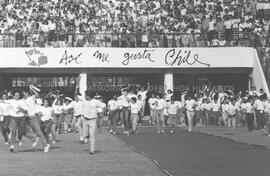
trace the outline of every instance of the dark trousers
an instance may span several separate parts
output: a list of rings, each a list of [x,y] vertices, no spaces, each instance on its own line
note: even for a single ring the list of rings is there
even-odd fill
[[[40,121],[40,124],[41,130],[46,140],[46,143],[49,144],[50,142],[49,137],[50,131],[51,133],[52,120],[48,120],[44,121]]]
[[[246,115],[246,119],[247,123],[248,131],[252,131],[254,128],[254,113],[247,113]]]
[[[124,126],[126,131],[129,131],[131,128],[130,113],[129,108],[124,107],[122,110],[123,114]]]
[[[209,125],[213,126],[217,126],[218,125],[219,117],[220,116],[218,111],[212,111],[211,113],[210,111],[209,124]]]
[[[117,118],[118,110],[112,110],[112,112],[111,110],[109,114],[110,126],[110,130],[116,131],[114,130],[116,130],[117,122],[118,119]]]
[[[8,135],[10,132],[9,126],[10,124],[10,118],[9,116],[5,116],[4,115],[3,120],[4,121],[0,122],[1,132],[4,138],[5,142],[8,142]]]
[[[15,143],[16,133],[18,128],[18,139],[21,140],[22,140],[22,138],[25,133],[25,117],[10,117],[11,134],[11,145],[14,145]]]
[[[43,146],[46,146],[47,144],[46,140],[43,134],[40,126],[39,121],[37,117],[38,116],[35,116],[31,117],[26,117],[26,125],[30,126],[32,128],[33,132],[34,132],[38,135],[36,136],[39,136],[42,142]],[[35,137],[36,138],[33,134],[33,133],[28,132],[28,133],[26,132],[25,136],[29,138],[30,140],[34,141]]]
[[[263,127],[263,123],[264,113],[258,110],[256,110],[256,115],[257,129],[259,130],[263,129],[264,125]]]

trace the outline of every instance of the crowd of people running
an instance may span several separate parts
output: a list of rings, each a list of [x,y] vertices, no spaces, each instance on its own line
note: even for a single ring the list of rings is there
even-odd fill
[[[22,90],[4,91],[0,103],[0,117],[1,131],[6,145],[10,145],[9,150],[14,153],[17,138],[19,146],[23,145],[22,138],[26,137],[33,141],[32,147],[36,147],[40,139],[44,148],[44,152],[48,152],[51,145],[56,143],[57,135],[72,132],[78,132],[80,143],[87,143],[90,139],[90,153],[95,154],[95,139],[96,131],[102,133],[103,126],[108,125],[109,133],[114,134],[121,132],[117,127],[122,126],[126,130],[122,133],[126,135],[139,134],[139,125],[151,125],[156,126],[156,131],[158,135],[166,132],[172,133],[176,132],[176,126],[187,128],[187,132],[191,132],[194,126],[199,126],[218,127],[225,126],[233,129],[238,126],[247,127],[248,131],[256,130],[270,133],[269,123],[270,111],[270,101],[262,89],[259,92],[255,91],[234,93],[233,91],[212,90],[206,86],[201,90],[194,92],[183,92],[179,95],[170,90],[154,93],[143,87],[137,90],[129,88],[123,88],[120,93],[115,95],[107,103],[103,101],[103,97],[95,92],[86,91],[83,97],[79,92],[79,85],[77,84],[75,89],[74,100],[59,93],[59,91],[51,92],[45,96],[40,96],[40,89],[32,85],[27,88]],[[150,109],[150,115],[149,122],[145,122],[145,108],[147,105]]]

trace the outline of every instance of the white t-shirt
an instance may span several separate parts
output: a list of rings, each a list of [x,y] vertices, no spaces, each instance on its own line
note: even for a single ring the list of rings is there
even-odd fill
[[[25,105],[24,101],[20,100],[9,99],[11,100],[6,100],[7,104],[8,102],[10,106],[10,115],[13,117],[22,117],[26,115],[24,113],[20,111],[20,109],[27,110],[26,103]]]
[[[203,103],[201,106],[201,107],[203,110],[207,110],[210,111],[211,109],[211,104],[209,103]]]
[[[76,102],[78,101],[72,101],[68,106],[71,108],[73,108],[74,114],[74,116],[82,115],[82,102],[80,101]]]
[[[237,106],[235,104],[234,106],[230,103],[228,106],[228,107],[227,111],[228,115],[235,115],[237,110],[239,110]]]
[[[136,104],[140,107],[138,108],[142,108],[144,103],[145,102],[141,100],[137,100]]]
[[[29,97],[25,99],[23,99],[23,100],[27,108],[28,114],[30,116],[34,116],[36,113],[36,100],[34,95]]]
[[[111,100],[109,100],[108,105],[109,110],[112,110],[110,111],[115,110],[119,107],[118,106],[117,101],[113,99]]]
[[[39,110],[39,112],[41,115],[41,121],[46,121],[54,118],[52,117],[53,109],[51,107],[47,107],[41,106]]]
[[[119,97],[121,99],[121,103],[123,107],[129,107],[130,106],[129,99],[128,101],[129,96],[130,96],[132,95],[125,96],[123,95]]]
[[[177,114],[177,111],[179,107],[177,102],[171,103],[173,102],[168,102],[167,105],[168,114],[173,114],[173,115]]]
[[[185,106],[188,111],[194,111],[194,108],[196,104],[196,101],[193,99],[189,100],[186,100],[185,103],[186,106]]]
[[[254,106],[252,106],[252,104],[248,102],[246,103],[245,104],[244,109],[245,109],[247,113],[254,113]]]
[[[137,114],[140,110],[140,108],[137,103],[131,103],[130,108],[131,106],[131,111],[132,115],[133,113]]]
[[[9,116],[10,114],[10,105],[5,103],[0,103],[1,115],[5,116]]]
[[[80,97],[80,99],[82,102],[82,113],[85,117],[89,119],[93,119],[98,117],[98,109],[101,105],[102,106],[100,101],[95,99],[87,100],[83,99],[85,98]]]
[[[156,102],[155,109],[159,110],[163,110],[165,107],[165,103],[166,103],[164,99],[156,99]]]
[[[218,103],[212,102],[211,105],[211,109],[216,112],[219,111],[220,107],[220,104]]]
[[[53,105],[52,109],[53,108],[54,115],[55,114],[59,115],[59,114],[63,113],[63,105]]]
[[[145,101],[146,100],[148,91],[146,90],[144,91],[139,91],[137,94],[137,96],[140,95],[142,96],[142,101]]]
[[[264,102],[260,101],[262,100],[257,99],[254,103],[254,105],[256,109],[256,110],[263,111],[264,109]]]
[[[98,108],[98,112],[100,113],[104,112],[104,111],[106,108],[106,104],[104,102],[100,102],[100,106]]]
[[[151,109],[154,109],[155,107],[154,103],[156,102],[156,98],[150,98],[148,101],[149,105]]]

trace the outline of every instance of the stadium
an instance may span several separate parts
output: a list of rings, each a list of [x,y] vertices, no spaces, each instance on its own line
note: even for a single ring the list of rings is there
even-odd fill
[[[0,5],[0,90],[3,95],[10,95],[17,91],[28,89],[41,92],[38,96],[59,100],[58,94],[64,94],[60,101],[75,100],[80,93],[84,97],[90,96],[90,92],[101,98],[105,106],[115,97],[121,98],[126,91],[138,101],[140,92],[147,89],[140,112],[143,120],[148,121],[137,123],[150,125],[149,129],[142,127],[143,131],[149,135],[153,126],[151,98],[152,94],[168,102],[176,100],[182,104],[183,112],[177,109],[177,119],[173,125],[179,127],[180,132],[193,131],[193,121],[189,121],[189,112],[195,112],[198,133],[206,133],[214,136],[221,132],[211,131],[215,127],[221,127],[224,131],[231,128],[223,118],[225,111],[222,107],[224,98],[217,95],[227,95],[231,105],[234,100],[238,103],[239,109],[236,114],[236,124],[232,124],[232,129],[240,127],[239,135],[245,127],[249,128],[246,115],[252,109],[245,110],[246,106],[242,105],[248,103],[251,96],[253,98],[252,111],[254,126],[260,136],[270,128],[270,105],[263,105],[265,115],[260,115],[261,110],[255,102],[259,98],[268,103],[270,95],[269,89],[270,81],[270,42],[269,38],[270,20],[270,1],[262,0],[155,0],[147,1],[135,0],[1,0]],[[136,134],[136,129],[129,133],[125,121],[125,109],[117,114],[118,121],[114,125],[124,129],[124,134]],[[196,108],[199,101],[209,100],[214,104],[216,97],[220,103],[218,110],[214,111],[215,105],[207,110],[202,107]],[[131,145],[138,146],[139,136],[129,141],[120,134],[116,137]],[[187,100],[190,95],[197,102],[189,110]],[[163,119],[164,128],[168,127],[172,134],[175,130],[172,125]],[[207,116],[205,112],[209,113],[209,118],[216,122],[206,122],[198,116]],[[104,118],[110,122],[110,110],[105,107]],[[262,138],[253,136],[247,143],[256,143]],[[64,135],[70,125],[63,121]],[[159,109],[159,103],[155,104],[158,114],[167,108]],[[205,136],[195,133],[196,142]],[[158,126],[157,134],[164,133],[163,127]],[[107,133],[115,134],[109,123]],[[171,170],[176,176],[181,172],[176,168]],[[67,135],[59,138],[68,141],[71,137]],[[241,136],[235,142],[243,142],[245,137]],[[215,118],[213,114],[220,111],[220,118]],[[215,173],[205,171],[206,175],[215,175]],[[197,175],[187,169],[186,173]],[[73,119],[75,119],[75,112],[71,112]],[[186,140],[185,136],[179,136],[182,140]],[[265,145],[263,138],[259,143]],[[130,108],[127,117],[132,114]],[[80,138],[80,142],[84,142],[85,138]],[[119,104],[119,109],[126,106]],[[109,172],[100,175],[110,175]],[[263,136],[270,135],[270,131]],[[163,163],[162,156],[159,162]],[[202,146],[207,151],[207,146]],[[223,175],[229,175],[227,171]],[[223,134],[230,134],[232,131]],[[192,123],[191,128],[188,123]],[[58,91],[57,95],[53,94]]]

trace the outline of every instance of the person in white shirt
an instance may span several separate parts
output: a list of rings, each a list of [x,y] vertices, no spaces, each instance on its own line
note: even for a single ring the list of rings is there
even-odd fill
[[[143,109],[144,107],[145,101],[142,100],[142,95],[140,94],[137,96],[136,103],[140,109],[140,110],[138,114],[139,117],[138,122],[139,125],[142,125],[143,114],[141,113],[143,113]]]
[[[52,106],[55,117],[56,123],[56,129],[55,129],[57,134],[60,134],[61,132],[62,129],[63,131],[62,124],[64,115],[63,112],[63,106],[62,99],[60,99],[56,98],[54,101]]]
[[[63,115],[64,129],[64,133],[71,132],[72,121],[73,117],[72,110],[70,109],[70,105],[69,105],[72,101],[73,100],[69,97],[65,97],[65,98],[63,106]]]
[[[261,96],[256,100],[255,101],[254,103],[256,115],[257,129],[258,130],[262,130],[264,127],[263,118],[264,120],[264,98],[265,97]]]
[[[154,105],[155,113],[154,112],[157,125],[157,132],[158,134],[166,132],[164,130],[164,116],[165,100],[163,99],[161,99],[160,94],[157,94],[156,96],[156,100]]]
[[[193,123],[194,113],[196,105],[196,101],[195,100],[190,97],[192,96],[187,96],[187,100],[185,102],[185,107],[187,116],[188,124],[188,132],[191,132],[192,131]]]
[[[206,126],[209,126],[209,116],[211,108],[211,104],[210,104],[208,99],[204,99],[201,106],[202,112],[203,110],[203,115],[202,124]]]
[[[118,108],[117,115],[117,119],[118,125],[122,126],[123,128],[124,126],[124,122],[123,113],[122,109],[123,111],[123,106],[122,99],[119,97],[121,96],[117,97],[116,103]]]
[[[71,108],[73,111],[73,130],[78,130],[80,139],[80,142],[83,142],[84,140],[83,136],[83,132],[82,115],[82,102],[78,100],[80,99],[77,97],[82,95],[80,93],[79,95],[75,95],[74,97],[74,101],[73,101],[68,105],[70,110]]]
[[[148,89],[144,90],[146,89],[143,87],[138,91],[137,96],[137,98],[140,94],[141,95],[142,107],[141,113],[142,117],[144,117],[145,109],[145,104],[147,97]],[[148,86],[149,88],[149,84],[148,82]]]
[[[150,118],[149,123],[155,125],[156,121],[155,117],[157,116],[153,113],[155,113],[155,103],[156,101],[155,94],[151,94],[151,98],[149,98],[148,102],[150,110]]]
[[[25,90],[23,92],[24,97],[22,100],[25,104],[27,109],[26,120],[26,127],[31,127],[38,137],[36,137],[31,133],[28,130],[25,135],[25,136],[35,142],[31,145],[34,147],[36,147],[39,139],[40,138],[44,148],[46,150],[47,145],[48,145],[44,135],[42,132],[39,122],[39,120],[37,117],[36,110],[38,106],[36,104],[36,97],[38,96],[38,92],[33,89],[31,84],[30,86],[30,90]],[[31,91],[34,94],[32,95],[30,94],[30,91]]]
[[[114,95],[113,99],[109,100],[107,107],[108,105],[108,110],[110,125],[109,129],[110,128],[109,132],[112,134],[116,134],[117,119],[117,113],[119,109],[118,110],[117,95]]]
[[[170,131],[171,133],[175,132],[176,128],[177,112],[179,108],[179,106],[177,105],[179,105],[175,100],[174,96],[172,96],[170,102],[167,103],[166,106],[169,118],[170,124]]]
[[[122,103],[122,112],[124,123],[124,125],[125,129],[124,134],[129,135],[130,133],[131,128],[130,113],[130,106],[131,98],[134,97],[132,94],[133,93],[128,94],[127,89],[122,89],[122,94],[119,98],[121,99]],[[136,97],[136,95],[134,96]]]
[[[40,126],[43,133],[45,137],[46,141],[49,146],[50,142],[49,136],[51,132],[52,123],[53,123],[52,121],[54,117],[52,116],[54,116],[52,107],[50,107],[50,101],[47,99],[43,99],[43,106],[40,106],[39,110],[37,110],[38,114],[39,117],[40,115]]]
[[[270,137],[270,100],[268,97],[267,100],[265,102],[265,117],[266,125],[268,129],[268,137]]]
[[[236,104],[236,100],[234,98],[233,100],[232,98],[231,103],[230,102],[227,109],[228,123],[228,127],[236,128],[236,115],[239,110]]]
[[[228,122],[227,124],[227,118],[228,118],[227,114],[228,104],[229,106],[227,99],[224,99],[221,106],[222,117],[222,121],[224,126],[227,126]]]
[[[80,101],[82,101],[82,106],[83,124],[83,137],[86,138],[89,134],[90,142],[90,154],[95,154],[96,133],[97,124],[98,112],[98,108],[103,106],[100,104],[102,103],[98,100],[93,98],[95,96],[90,91],[86,91],[85,93],[85,97],[83,97],[79,96]],[[75,95],[79,94],[78,93],[77,91],[79,87],[78,86],[80,85],[76,85],[76,89]]]
[[[104,102],[102,97],[99,97],[100,105],[98,108],[98,116],[97,123],[97,127],[100,133],[102,134],[102,127],[103,119],[105,118],[106,114],[106,104]]]
[[[215,99],[211,104],[211,109],[209,119],[210,117],[210,121],[209,125],[212,126],[218,126],[218,124],[220,116],[220,105],[217,99]]]
[[[246,104],[245,102],[244,110],[246,113],[246,119],[248,130],[249,132],[253,131],[254,127],[254,116],[255,112],[254,101],[252,96],[250,96],[250,98],[249,96]]]
[[[1,132],[3,136],[6,146],[7,145],[9,144],[8,137],[8,136],[10,133],[9,124],[10,126],[10,119],[9,108],[9,104],[1,103],[0,104],[0,124]],[[4,93],[2,96],[2,100],[7,100],[8,97],[7,94]]]
[[[20,98],[20,93],[16,91],[15,93],[14,91],[13,99],[7,100],[1,100],[2,103],[6,103],[9,104],[10,108],[10,117],[11,134],[10,149],[9,147],[10,152],[14,152],[15,139],[16,137],[17,131],[18,129],[18,138],[20,142],[19,143],[21,146],[22,142],[22,138],[24,134],[25,130],[25,113],[27,113],[27,108],[25,104]]]
[[[137,128],[139,117],[139,112],[141,111],[141,107],[139,107],[139,105],[137,103],[137,99],[134,97],[131,98],[132,102],[130,103],[131,113],[131,118],[130,116],[131,122],[132,130],[131,134],[138,134],[138,130]]]

